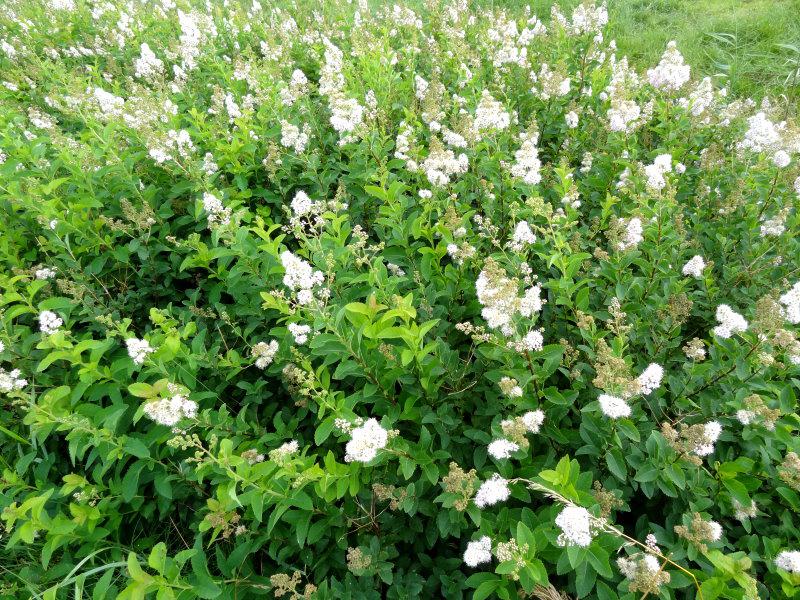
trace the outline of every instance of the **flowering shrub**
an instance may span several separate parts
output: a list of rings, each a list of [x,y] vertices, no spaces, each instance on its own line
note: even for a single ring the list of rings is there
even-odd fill
[[[800,367],[799,129],[788,106],[727,97],[710,79],[696,78],[672,42],[658,65],[638,74],[605,37],[606,7],[584,3],[569,14],[471,8],[462,0],[369,9],[352,3],[218,3],[53,1],[6,3],[1,12],[0,202],[5,230],[0,242],[0,518],[0,577],[4,597],[183,598],[636,598],[784,598],[800,592],[800,424],[796,412]]]

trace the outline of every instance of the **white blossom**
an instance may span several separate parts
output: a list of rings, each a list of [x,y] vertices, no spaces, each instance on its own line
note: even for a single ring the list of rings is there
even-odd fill
[[[678,91],[690,78],[690,66],[685,64],[683,57],[677,48],[676,41],[670,41],[658,65],[654,68],[647,71],[648,80],[653,87],[667,91]]]
[[[251,353],[255,359],[255,365],[257,368],[262,370],[272,363],[279,349],[279,345],[276,340],[272,340],[268,343],[264,342],[259,342],[253,346]]]
[[[503,130],[509,127],[511,118],[509,113],[505,111],[500,103],[494,99],[488,91],[484,90],[476,111],[474,123],[474,128],[476,133],[480,134],[487,131],[496,131]]]
[[[27,384],[27,380],[21,377],[20,378],[21,372],[19,369],[14,369],[8,372],[1,368],[0,369],[0,392],[6,394],[12,391],[23,389]]]
[[[289,323],[288,328],[289,332],[293,335],[295,342],[299,345],[305,344],[308,340],[308,336],[311,331],[311,327],[307,325],[304,325],[296,323]]]
[[[782,150],[777,150],[773,156],[773,162],[777,167],[782,168],[788,167],[791,162],[791,157],[786,151]]]
[[[310,264],[304,260],[296,256],[287,250],[281,254],[281,262],[286,271],[283,280],[284,285],[294,291],[301,292],[305,291],[310,292],[314,286],[320,285],[324,280],[324,276],[322,272],[318,270],[314,270]],[[312,299],[308,294],[298,295],[298,301],[302,304],[306,304]]]
[[[612,419],[616,419],[624,417],[629,417],[631,413],[631,408],[622,398],[606,394],[601,394],[598,398],[601,410],[604,415]]]
[[[574,546],[587,547],[591,544],[592,538],[592,525],[591,514],[585,508],[577,506],[565,506],[556,518],[555,523],[562,531],[556,542],[561,546]]]
[[[162,61],[156,57],[147,43],[142,43],[140,49],[140,57],[134,61],[135,77],[151,81],[163,74],[164,66]]]
[[[777,568],[788,571],[792,573],[800,574],[800,551],[781,551],[776,557],[774,561]]]
[[[515,251],[520,252],[527,246],[536,242],[536,236],[532,231],[529,225],[526,221],[519,221],[515,227],[509,247]]]
[[[304,216],[310,213],[314,210],[316,203],[310,199],[310,198],[304,191],[300,190],[295,195],[291,203],[291,209],[296,217]]]
[[[489,454],[498,460],[510,458],[513,453],[519,450],[519,445],[506,439],[501,438],[493,441],[489,444],[487,449]]]
[[[743,140],[737,145],[741,148],[750,150],[757,153],[768,151],[773,151],[779,148],[781,140],[780,128],[773,123],[763,112],[759,112],[748,118],[748,129]]]
[[[353,132],[357,126],[362,123],[364,114],[364,109],[356,99],[339,97],[331,101],[331,114],[330,122],[334,129],[340,134]]]
[[[719,324],[713,329],[713,334],[723,339],[726,339],[737,333],[741,333],[747,330],[748,324],[744,317],[734,311],[727,304],[722,304],[718,306],[716,313],[716,318]]]
[[[34,273],[34,277],[38,280],[46,280],[54,278],[56,275],[56,269],[49,267],[42,267],[35,270]]]
[[[350,433],[351,439],[347,444],[345,450],[346,450],[345,461],[350,462],[355,461],[364,463],[368,463],[377,456],[378,450],[385,448],[388,442],[388,432],[382,428],[378,421],[374,418],[370,418],[359,427],[352,429]]]
[[[579,116],[575,111],[571,111],[565,115],[565,119],[567,126],[571,129],[577,128],[579,121]]]
[[[619,249],[624,251],[636,247],[643,239],[643,231],[641,219],[634,217],[625,222],[625,230],[621,239],[618,244]]]
[[[231,215],[231,209],[224,206],[221,200],[216,196],[209,192],[204,192],[202,199],[203,207],[207,214],[209,227],[216,225],[226,225],[230,223]]]
[[[672,171],[672,156],[669,154],[662,154],[657,156],[652,164],[646,166],[644,170],[647,180],[647,186],[652,190],[661,190],[666,186],[666,182],[664,175]]]
[[[41,332],[47,335],[55,333],[63,324],[63,320],[55,313],[46,309],[40,313],[38,317]]]
[[[126,339],[126,345],[128,354],[135,364],[139,365],[143,364],[147,356],[154,351],[147,340],[146,340],[133,337]]]
[[[524,337],[521,342],[523,349],[529,351],[542,351],[544,341],[542,329],[529,331]]]
[[[476,494],[474,501],[477,507],[481,509],[498,503],[507,500],[510,495],[510,490],[508,486],[508,481],[495,473],[491,478],[483,482]]]
[[[715,521],[711,520],[707,522],[709,529],[709,534],[708,541],[712,542],[716,542],[720,540],[723,533],[723,529],[721,525]]]
[[[787,321],[792,324],[800,324],[800,282],[798,280],[788,292],[780,296],[779,301],[784,307],[783,313]]]
[[[521,137],[522,141],[522,146],[514,153],[515,161],[510,170],[512,176],[522,180],[525,183],[529,185],[535,185],[541,182],[541,162],[538,157],[537,139],[536,136],[529,136],[524,133]]]
[[[640,123],[640,118],[642,115],[641,107],[635,102],[631,100],[621,100],[614,103],[607,113],[609,124],[609,130],[612,132],[620,132],[629,133],[633,132]]]
[[[703,270],[706,268],[706,264],[702,256],[698,255],[694,255],[683,267],[682,272],[683,275],[698,278],[702,277]]]
[[[715,444],[721,434],[722,428],[721,424],[716,421],[712,421],[705,424],[704,429],[704,440],[697,444],[693,452],[699,456],[707,456],[713,453],[715,448]]]
[[[642,373],[637,380],[640,387],[640,392],[644,395],[649,394],[660,386],[664,372],[662,367],[655,363],[651,363]]]
[[[296,153],[300,154],[304,152],[309,140],[309,128],[307,124],[301,129],[285,120],[281,120],[281,143],[284,147],[293,149]]]
[[[527,412],[523,415],[522,420],[529,432],[534,433],[539,433],[541,427],[545,419],[545,415],[543,411],[539,409]]]
[[[469,542],[463,556],[464,561],[466,565],[473,568],[481,564],[491,562],[492,557],[491,552],[491,539],[487,536],[483,536],[478,540]]]
[[[171,397],[149,402],[144,405],[143,409],[145,414],[152,420],[162,425],[169,426],[175,426],[182,418],[194,418],[197,413],[197,406],[196,402],[189,400],[184,394],[176,394]]]

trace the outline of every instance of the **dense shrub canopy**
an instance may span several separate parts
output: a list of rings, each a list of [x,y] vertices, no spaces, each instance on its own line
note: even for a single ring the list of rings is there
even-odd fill
[[[605,36],[606,7],[585,3],[567,15],[480,8],[459,0],[372,9],[353,2],[246,2],[17,0],[0,7],[0,284],[0,596],[14,598],[518,598],[784,598],[800,591],[800,447],[796,409],[800,382],[800,245],[797,241],[800,143],[792,105],[730,98],[717,83],[696,77],[673,43],[654,67],[638,74]]]

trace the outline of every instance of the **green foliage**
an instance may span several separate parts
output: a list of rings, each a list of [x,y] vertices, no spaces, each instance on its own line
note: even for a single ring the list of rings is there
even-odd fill
[[[784,552],[800,549],[799,367],[800,245],[797,241],[800,138],[789,97],[757,109],[669,66],[675,89],[624,73],[596,6],[546,19],[544,32],[531,13],[433,1],[417,8],[368,10],[343,2],[282,4],[113,3],[12,2],[0,17],[0,215],[0,596],[11,598],[469,598],[788,598],[800,595],[800,574],[786,568]],[[639,116],[616,128],[612,114],[633,104]],[[741,328],[720,306],[727,305],[748,322]],[[695,256],[704,260],[695,274],[683,267]]]

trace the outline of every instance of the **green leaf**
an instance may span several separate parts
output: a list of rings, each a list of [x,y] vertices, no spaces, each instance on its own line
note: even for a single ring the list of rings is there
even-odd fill
[[[625,481],[627,477],[627,467],[624,459],[619,449],[613,448],[608,450],[605,457],[607,466],[613,475],[622,481]]]
[[[613,572],[610,565],[610,560],[608,552],[597,543],[592,543],[589,547],[587,556],[590,563],[597,573],[606,578],[613,578]]]

